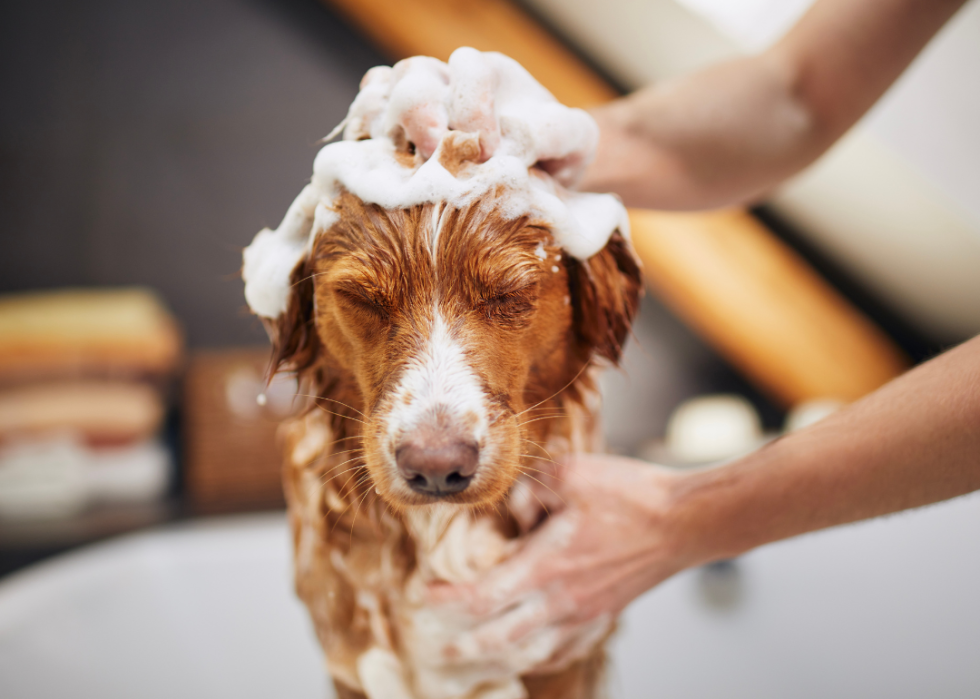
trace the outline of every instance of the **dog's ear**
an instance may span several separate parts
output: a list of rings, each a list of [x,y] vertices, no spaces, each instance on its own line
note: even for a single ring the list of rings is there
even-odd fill
[[[293,270],[290,277],[290,291],[286,310],[273,320],[263,320],[273,345],[269,372],[269,376],[281,370],[300,373],[314,365],[319,353],[320,341],[316,331],[314,316],[314,290],[313,277],[309,260],[304,257]]]
[[[575,333],[579,341],[590,355],[602,357],[617,365],[637,311],[643,287],[639,264],[629,244],[617,230],[603,249],[585,261],[578,261],[568,257],[571,298],[574,310]]]

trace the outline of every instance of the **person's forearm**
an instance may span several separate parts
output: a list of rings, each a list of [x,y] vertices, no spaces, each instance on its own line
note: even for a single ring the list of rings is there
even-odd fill
[[[948,18],[963,4],[963,0],[820,0],[782,40],[762,54],[725,63],[685,77],[648,88],[594,110],[601,134],[597,155],[579,186],[586,191],[615,191],[630,205],[664,209],[700,209],[753,202],[819,157],[874,104]]]
[[[932,503],[980,489],[980,336],[906,374],[862,400],[804,431],[793,433],[730,465],[680,478],[672,498],[680,549],[690,565],[733,556],[761,545],[803,533]]]
[[[724,63],[684,78],[653,86],[592,111],[600,127],[600,139],[595,161],[589,166],[579,187],[584,190],[617,192],[628,205],[664,209],[697,209],[718,207],[751,199],[802,165],[801,155],[813,139],[814,125],[804,106],[795,99],[790,88],[791,78],[784,68],[764,54]]]

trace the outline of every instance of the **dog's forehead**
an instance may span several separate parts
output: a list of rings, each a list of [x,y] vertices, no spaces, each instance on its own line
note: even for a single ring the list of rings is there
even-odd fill
[[[424,274],[444,282],[457,281],[470,277],[487,278],[527,277],[551,266],[562,257],[560,250],[555,244],[552,233],[545,225],[524,219],[508,219],[498,214],[492,202],[462,210],[441,203],[429,204],[417,210],[383,211],[357,202],[356,209],[340,224],[318,237],[314,252],[316,258],[330,262],[343,260],[342,271],[375,276],[399,277]]]

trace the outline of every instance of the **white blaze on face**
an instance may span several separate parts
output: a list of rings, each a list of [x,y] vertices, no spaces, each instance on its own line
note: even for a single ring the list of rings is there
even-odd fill
[[[420,353],[409,360],[404,372],[391,397],[391,409],[386,419],[387,445],[392,456],[400,440],[424,423],[440,419],[461,438],[470,439],[480,447],[484,445],[489,423],[486,396],[480,381],[467,360],[463,347],[452,334],[445,320],[437,309],[429,338]]]

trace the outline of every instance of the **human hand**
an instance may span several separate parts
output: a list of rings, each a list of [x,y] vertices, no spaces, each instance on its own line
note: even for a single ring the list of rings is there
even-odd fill
[[[554,512],[541,526],[518,541],[516,552],[472,585],[432,584],[428,590],[429,603],[479,620],[473,629],[456,638],[443,654],[462,663],[472,658],[501,656],[516,647],[531,649],[536,660],[534,672],[553,672],[588,654],[611,629],[614,618],[632,599],[687,566],[670,515],[671,490],[679,477],[672,472],[629,459],[602,455],[578,455],[560,466],[552,473],[545,475],[535,493]]]
[[[714,113],[719,110],[732,111],[730,91],[748,91],[747,83],[753,81],[759,71],[744,68],[750,61],[743,59],[662,84],[653,85],[589,110],[600,131],[595,155],[577,183],[581,191],[616,192],[626,205],[666,210],[694,210],[727,206],[744,201],[747,192],[744,180],[749,165],[760,159],[762,149],[748,124],[766,122],[766,112],[776,109],[756,95],[751,107],[743,107],[734,123],[717,123]],[[750,194],[757,194],[753,180]]]
[[[402,60],[392,67],[381,66],[373,68],[364,76],[359,94],[351,106],[344,127],[344,140],[388,138],[400,133],[424,162],[433,156],[446,135],[451,131],[472,135],[479,144],[478,161],[482,163],[496,155],[517,157],[528,167],[536,165],[547,171],[561,185],[568,186],[577,179],[595,147],[598,132],[592,120],[583,110],[563,106],[516,61],[496,52],[480,52],[470,48],[460,48],[453,52],[447,63],[426,56],[418,56]]]
[[[582,191],[615,192],[628,205],[667,210],[711,209],[754,202],[818,155],[826,145],[814,135],[812,119],[786,76],[789,69],[778,57],[767,53],[724,62],[699,71],[649,86],[591,110],[600,132],[596,155],[577,183]]]
[[[672,182],[682,174],[678,171],[680,164],[672,156],[669,146],[654,138],[637,124],[651,120],[645,115],[649,108],[644,94],[653,92],[654,88],[649,87],[639,91],[588,110],[599,128],[599,136],[594,158],[587,165],[577,184],[581,191],[616,193],[627,206],[650,206],[652,202],[665,199],[661,190],[674,188]],[[675,208],[668,205],[657,208]]]

